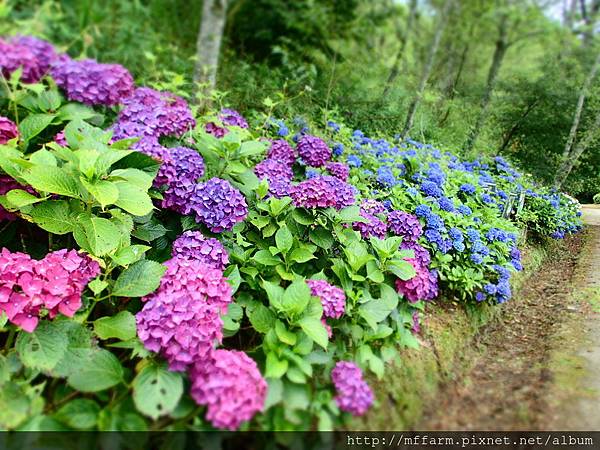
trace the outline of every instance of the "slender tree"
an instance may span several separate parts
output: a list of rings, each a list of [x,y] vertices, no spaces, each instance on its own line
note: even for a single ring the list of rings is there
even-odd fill
[[[398,51],[396,52],[394,61],[383,90],[382,95],[382,100],[386,99],[392,86],[400,73],[400,68],[409,36],[411,32],[417,11],[418,4],[418,0],[410,0],[409,10],[406,23],[404,30],[400,35],[400,43]]]
[[[228,0],[204,0],[203,5],[202,17],[197,40],[197,57],[194,75],[194,82],[205,86],[205,93],[212,91],[216,85],[219,58],[221,45],[226,18]]]
[[[444,29],[448,20],[449,14],[453,5],[453,0],[445,0],[443,7],[436,25],[436,28],[431,45],[427,54],[416,93],[409,106],[404,126],[400,136],[403,138],[408,134],[413,124],[415,115],[422,99],[423,94],[428,82]]]

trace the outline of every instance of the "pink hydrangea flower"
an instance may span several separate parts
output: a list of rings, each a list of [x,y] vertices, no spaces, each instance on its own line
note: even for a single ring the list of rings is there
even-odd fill
[[[249,420],[257,413],[263,410],[267,392],[267,384],[261,375],[255,362],[243,352],[228,350],[217,350],[212,353],[212,357],[204,360],[197,360],[190,372],[192,398],[199,404],[207,406],[207,413],[206,418],[217,428],[235,430],[245,421]]]
[[[344,314],[345,310],[345,304],[346,298],[344,292],[341,288],[334,286],[323,280],[306,280],[311,290],[311,294],[319,298],[323,307],[323,317],[339,319]]]

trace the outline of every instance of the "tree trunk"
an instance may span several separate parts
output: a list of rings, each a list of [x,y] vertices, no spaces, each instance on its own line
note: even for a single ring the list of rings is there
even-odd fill
[[[575,146],[573,150],[566,159],[563,160],[556,176],[554,186],[559,189],[566,180],[577,162],[582,155],[597,137],[597,133],[600,126],[600,110],[597,114],[591,127],[587,129],[584,136]]]
[[[488,109],[502,63],[507,50],[509,46],[508,39],[508,15],[502,15],[499,25],[499,35],[497,40],[493,57],[488,73],[487,81],[484,94],[481,101],[479,115],[475,124],[468,136],[464,147],[467,153],[472,150],[479,136],[487,118]]]
[[[406,136],[412,127],[415,115],[422,98],[425,89],[428,81],[435,58],[445,26],[446,25],[453,2],[453,0],[446,0],[436,27],[437,27],[430,47],[415,96],[409,106],[405,124],[400,136],[402,139]]]
[[[589,73],[583,83],[578,99],[572,124],[561,158],[561,167],[569,159],[579,126],[585,100],[589,92],[590,87],[600,67],[600,52],[596,58]],[[557,185],[558,181],[562,174],[560,170],[555,174],[555,185]]]
[[[400,73],[400,68],[408,37],[412,29],[413,24],[417,9],[418,0],[410,0],[409,13],[407,19],[405,30],[400,39],[400,46],[398,52],[396,53],[394,61],[388,77],[384,86],[381,100],[384,101],[387,97],[392,86]]]
[[[226,20],[227,4],[227,0],[204,0],[203,5],[202,17],[197,42],[197,59],[194,74],[194,81],[202,86],[201,88],[206,95],[215,89],[217,74],[221,43]]]
[[[538,103],[538,99],[534,99],[531,103],[528,104],[525,110],[511,128],[504,136],[503,141],[497,153],[499,154],[503,152],[507,148],[518,129],[521,124],[524,120],[535,107]]]

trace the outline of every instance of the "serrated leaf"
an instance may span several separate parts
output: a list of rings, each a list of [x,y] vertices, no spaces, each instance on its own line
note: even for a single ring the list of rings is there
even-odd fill
[[[153,209],[152,201],[148,193],[139,187],[129,182],[114,182],[117,188],[119,193],[118,199],[115,203],[117,206],[135,216],[144,216],[150,213]]]
[[[285,325],[280,319],[275,322],[275,330],[276,334],[280,341],[286,344],[291,345],[295,345],[297,341],[297,335],[287,329]]]
[[[16,208],[20,208],[29,205],[37,203],[44,200],[44,199],[35,196],[24,190],[20,189],[14,189],[6,193],[6,198],[10,204]]]
[[[283,359],[283,360],[279,359],[275,353],[269,352],[266,358],[266,362],[265,377],[277,379],[282,377],[286,373],[289,364],[287,360]]]
[[[64,355],[68,342],[67,336],[63,333],[61,328],[53,322],[41,321],[33,333],[20,332],[15,345],[18,355],[25,366],[31,368],[49,372],[54,368]]]
[[[48,127],[55,117],[55,114],[50,114],[38,113],[36,114],[30,114],[21,121],[19,125],[19,130],[21,135],[21,139],[26,143],[39,134]]]
[[[80,198],[81,194],[80,195],[77,179],[63,169],[54,166],[46,165],[35,165],[22,173],[22,177],[36,190],[65,196],[75,198]]]
[[[91,429],[95,427],[97,422],[100,409],[99,405],[94,401],[90,399],[85,399],[81,398],[72,400],[61,407],[53,416],[53,418],[66,425],[72,428],[83,430]]]
[[[90,253],[96,256],[104,256],[117,248],[121,239],[121,232],[117,226],[108,219],[82,214],[77,218],[78,225],[74,230],[74,235],[75,239],[79,245]]]
[[[266,333],[273,328],[275,320],[275,316],[271,310],[264,305],[260,304],[255,308],[248,313],[248,317],[253,328],[257,331],[261,333]]]
[[[123,381],[123,368],[116,356],[106,350],[94,350],[91,354],[89,359],[78,370],[73,372],[67,379],[68,384],[75,389],[84,392],[98,392],[109,388]]]
[[[281,304],[284,311],[291,315],[299,315],[305,310],[311,298],[311,292],[309,287],[305,280],[298,280],[289,285],[286,289],[283,295]]]
[[[66,234],[73,231],[75,220],[75,216],[71,211],[68,203],[63,200],[48,200],[34,206],[30,213],[33,222],[45,230],[58,235]]]
[[[80,176],[80,180],[84,186],[103,208],[109,205],[116,203],[119,198],[119,190],[115,184],[105,180],[96,180],[91,182]]]
[[[275,239],[277,247],[281,252],[283,254],[287,253],[288,250],[292,247],[294,239],[288,227],[284,224],[278,229],[275,235]]]
[[[258,250],[253,257],[253,261],[254,260],[260,264],[268,266],[275,266],[283,261],[279,258],[274,256],[267,250]]]
[[[161,279],[167,267],[155,261],[147,260],[142,260],[135,263],[123,271],[116,280],[112,293],[112,295],[122,297],[142,297],[152,292],[158,288]]]
[[[327,331],[324,326],[319,319],[314,318],[310,317],[304,317],[297,323],[302,329],[312,340],[325,349],[327,348],[328,342],[328,335]]]
[[[322,227],[320,227],[310,230],[309,234],[309,238],[313,243],[322,248],[326,250],[330,249],[334,242],[333,236],[330,231]]]
[[[136,336],[136,320],[132,313],[128,311],[122,311],[113,316],[103,317],[94,321],[94,333],[101,339],[105,339],[116,338],[124,341],[132,339]]]

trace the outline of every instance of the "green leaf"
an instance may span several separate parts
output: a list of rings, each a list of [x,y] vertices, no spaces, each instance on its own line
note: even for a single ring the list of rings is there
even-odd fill
[[[183,379],[181,374],[167,370],[167,367],[151,364],[142,369],[133,381],[133,398],[136,408],[143,414],[155,420],[160,417],[171,413],[176,407],[183,393]]]
[[[11,381],[4,384],[0,392],[0,426],[4,431],[8,429],[14,429],[27,419],[29,416],[33,415],[35,406],[32,404],[32,400],[28,397],[25,391],[26,386],[21,386],[15,382]],[[43,402],[39,402],[39,413],[43,407]]]
[[[297,341],[297,335],[287,329],[285,325],[280,319],[275,322],[275,331],[280,341],[289,345],[295,345]]]
[[[111,259],[118,264],[122,266],[127,266],[136,262],[140,260],[144,255],[151,247],[137,244],[138,245],[131,245],[122,248],[118,250],[115,254],[111,256]]]
[[[84,186],[90,193],[100,204],[103,208],[109,205],[116,203],[119,198],[119,190],[115,184],[105,180],[97,180],[92,182],[88,181],[83,177],[80,177],[80,180]]]
[[[92,353],[89,360],[70,375],[67,380],[68,384],[75,389],[84,392],[98,392],[109,388],[123,381],[123,368],[116,356],[109,351],[105,350],[97,350]]]
[[[360,215],[360,207],[355,205],[344,208],[339,211],[339,216],[342,223],[355,222],[361,222],[365,223],[369,221]]]
[[[268,378],[266,379],[268,386],[267,395],[264,406],[265,411],[271,407],[279,403],[283,400],[283,382],[278,378]]]
[[[95,295],[98,295],[108,287],[108,282],[101,280],[98,278],[96,278],[89,283],[88,286],[92,291]]]
[[[151,242],[166,234],[167,230],[163,225],[157,222],[145,222],[147,223],[138,224],[132,232],[131,235],[145,242]]]
[[[306,317],[300,320],[298,324],[302,329],[312,340],[325,349],[327,348],[328,342],[328,336],[327,332],[325,328],[319,319],[314,318],[310,317]]]
[[[34,206],[30,213],[33,222],[43,229],[52,233],[62,235],[73,231],[75,222],[75,216],[71,211],[68,202],[63,200],[48,200]]]
[[[37,203],[44,200],[44,199],[35,196],[24,190],[20,189],[14,189],[6,193],[6,197],[9,202],[17,208],[20,208],[29,205]]]
[[[311,292],[309,287],[305,280],[298,280],[289,285],[284,292],[282,299],[282,306],[283,310],[292,315],[299,315],[305,310],[311,298]]]
[[[20,332],[15,345],[18,354],[23,364],[27,367],[48,372],[52,370],[62,358],[65,353],[68,342],[68,338],[63,332],[62,328],[55,322],[41,321],[33,333]]]
[[[35,165],[44,165],[57,166],[57,159],[52,153],[45,149],[41,149],[31,154],[28,160]]]
[[[309,235],[310,240],[315,244],[320,247],[326,250],[330,249],[334,242],[333,236],[330,231],[322,227],[320,227],[310,230]]]
[[[19,130],[21,135],[21,139],[26,143],[39,134],[48,127],[55,117],[55,114],[47,114],[40,113],[36,114],[29,114],[25,119],[20,122],[19,126]]]
[[[239,152],[239,154],[241,157],[257,155],[263,153],[266,149],[266,143],[258,141],[247,141],[242,143]]]
[[[277,247],[281,252],[283,254],[287,253],[288,250],[292,247],[294,239],[291,233],[286,225],[284,223],[278,230],[275,235],[275,239]]]
[[[77,220],[79,225],[74,231],[74,235],[75,239],[80,246],[96,256],[103,256],[115,250],[119,245],[121,237],[121,232],[117,226],[107,219],[80,213]]]
[[[413,265],[406,261],[400,260],[394,260],[388,262],[387,267],[388,270],[403,280],[410,280],[416,275],[416,271]]]
[[[35,165],[22,173],[22,177],[36,190],[75,198],[80,198],[81,194],[79,190],[77,179],[63,169],[54,166],[46,165]]]
[[[280,258],[274,256],[267,250],[258,250],[253,257],[254,260],[260,264],[268,266],[274,266],[282,262]]]
[[[126,181],[136,186],[141,190],[146,191],[152,187],[153,181],[153,177],[147,173],[137,169],[127,168],[129,169],[119,169],[115,170],[110,173],[110,178],[120,180]]]
[[[289,258],[292,262],[303,263],[315,258],[314,254],[306,248],[301,247],[293,250],[290,255]]]
[[[381,298],[377,299],[372,298],[359,306],[359,315],[364,318],[367,323],[375,330],[377,331],[378,323],[386,319],[393,310],[397,307],[399,298],[395,290],[387,284],[380,284],[381,294]]]
[[[280,286],[278,284],[267,281],[262,282],[263,289],[265,289],[270,305],[274,307],[275,309],[280,310],[282,309],[282,300],[284,289]]]
[[[286,359],[280,360],[274,352],[268,352],[266,359],[266,363],[265,378],[273,378],[277,379],[282,377],[286,373],[289,364]]]
[[[255,330],[261,333],[266,333],[273,328],[275,321],[275,316],[271,310],[264,305],[260,304],[255,308],[248,313],[248,317],[252,325]]]
[[[84,430],[92,429],[96,426],[100,409],[99,405],[94,401],[90,399],[82,399],[75,399],[62,406],[53,416],[53,418],[66,425],[72,428]]]
[[[304,225],[311,225],[315,223],[315,219],[311,213],[304,209],[300,208],[294,208],[292,212],[292,218],[298,223]]]
[[[158,288],[161,279],[167,267],[152,260],[142,260],[135,263],[123,271],[116,280],[113,290],[112,295],[122,297],[142,297],[152,292]]]
[[[132,313],[128,311],[122,311],[113,316],[103,317],[94,321],[94,333],[101,339],[105,339],[116,338],[125,341],[134,338],[136,335],[136,320]]]
[[[153,209],[152,200],[145,190],[129,182],[114,182],[119,192],[118,200],[114,203],[124,210],[135,216],[144,216],[150,213]]]

